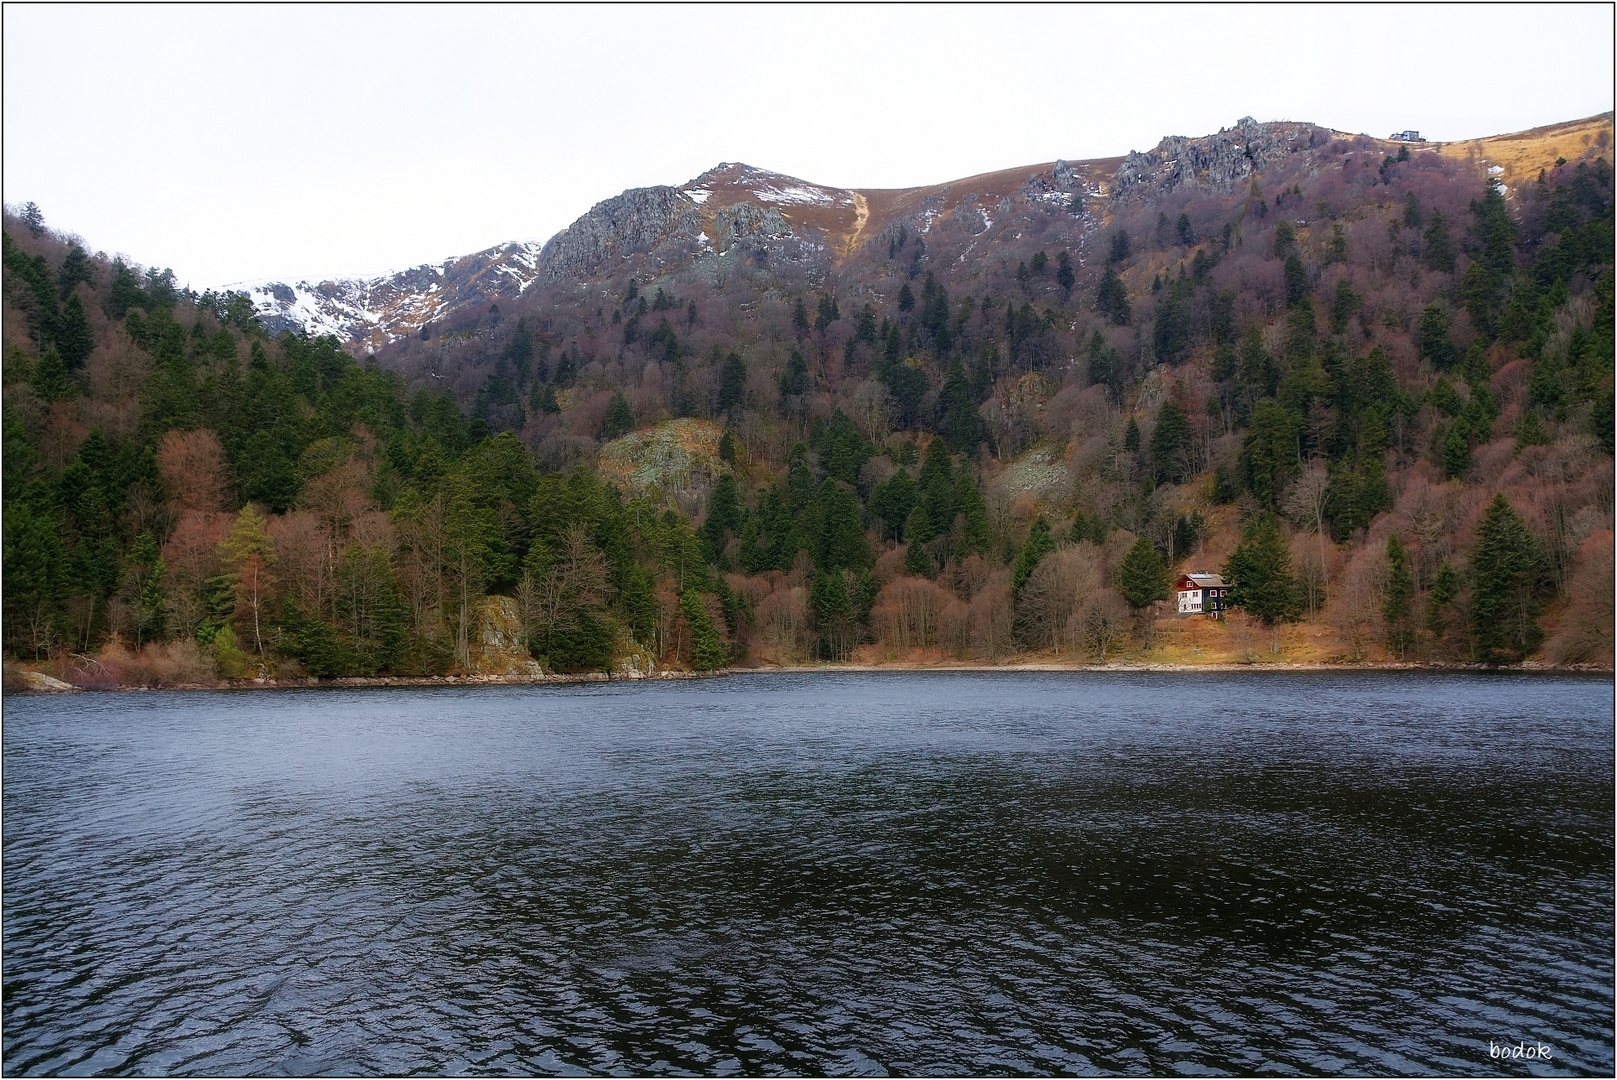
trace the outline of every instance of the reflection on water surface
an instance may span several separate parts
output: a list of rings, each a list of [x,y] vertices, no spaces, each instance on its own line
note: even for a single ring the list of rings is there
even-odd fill
[[[541,688],[90,695],[7,700],[4,733],[4,1066],[7,1073],[496,1072],[999,1073],[1215,1071],[1521,1073],[1546,1067],[1488,1059],[1489,1039],[1546,1043],[1552,1071],[1612,1072],[1613,765],[1610,681],[1577,677],[1248,674],[771,674],[688,683]]]

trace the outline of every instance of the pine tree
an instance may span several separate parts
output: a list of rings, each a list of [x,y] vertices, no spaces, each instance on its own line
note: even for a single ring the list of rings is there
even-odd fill
[[[1459,576],[1448,562],[1444,561],[1434,576],[1433,585],[1428,597],[1426,629],[1437,638],[1442,638],[1446,627],[1442,609],[1454,600],[1460,589]]]
[[[955,358],[951,362],[939,395],[939,431],[950,446],[960,451],[971,452],[975,450],[981,435],[982,421],[976,405],[972,399],[970,385],[959,359]]]
[[[1137,453],[1141,444],[1141,433],[1136,419],[1131,415],[1125,427],[1123,442],[1123,448],[1127,453]]]
[[[936,564],[924,545],[919,542],[913,542],[907,545],[903,566],[906,574],[930,579],[936,576],[937,570]]]
[[[1170,583],[1167,569],[1155,545],[1142,536],[1136,542],[1125,557],[1120,570],[1119,589],[1130,608],[1137,612],[1168,596]]]
[[[721,367],[718,409],[719,413],[728,413],[744,402],[747,376],[747,367],[743,358],[737,352],[731,352],[726,357]]]
[[[1395,532],[1389,535],[1386,550],[1388,565],[1388,575],[1383,597],[1382,612],[1387,632],[1388,647],[1402,658],[1413,638],[1409,622],[1413,591],[1413,578],[1405,551]]]
[[[61,306],[61,313],[57,323],[57,347],[61,352],[61,362],[67,365],[70,372],[81,369],[95,348],[95,334],[84,312],[84,303],[77,293],[69,293],[67,302]]]
[[[1272,629],[1274,636],[1271,651],[1278,652],[1278,628],[1281,623],[1296,621],[1302,614],[1302,605],[1296,579],[1292,572],[1290,557],[1272,518],[1264,514],[1250,529],[1223,567],[1223,575],[1230,584],[1228,602],[1231,606],[1240,607]]]
[[[792,323],[793,328],[799,338],[807,334],[810,326],[806,306],[801,295],[796,300],[793,310]]]
[[[53,348],[47,348],[34,368],[29,383],[43,402],[74,397],[74,387],[68,370],[57,350]]]
[[[611,441],[630,433],[635,429],[633,413],[620,390],[612,395],[602,424],[601,437],[603,441]]]
[[[680,597],[680,611],[689,628],[691,636],[691,663],[694,670],[705,671],[716,670],[727,665],[729,661],[728,652],[699,594],[693,590],[686,590]]]
[[[740,529],[742,516],[737,485],[733,473],[725,472],[719,476],[709,501],[708,513],[701,530],[705,556],[708,561],[716,564],[720,563],[726,544],[726,534],[735,532]]]
[[[1061,289],[1064,303],[1069,298],[1075,283],[1075,273],[1072,267],[1069,254],[1064,250],[1058,254],[1058,269],[1056,275],[1056,282]]]
[[[1181,481],[1189,470],[1190,430],[1186,413],[1178,403],[1169,398],[1160,409],[1150,442],[1150,456],[1155,477],[1159,481]]]
[[[1027,539],[1018,555],[1013,572],[1012,580],[1013,588],[1019,592],[1033,573],[1040,561],[1056,547],[1048,521],[1043,514],[1039,514],[1034,520]]]
[[[1424,237],[1426,246],[1425,259],[1428,268],[1435,272],[1453,273],[1455,263],[1456,253],[1445,216],[1439,211],[1434,210]]]
[[[1537,606],[1534,594],[1540,567],[1534,539],[1527,524],[1500,492],[1494,496],[1477,528],[1472,555],[1473,594],[1471,604],[1473,634],[1479,659],[1488,662],[1520,658],[1536,646],[1543,635],[1536,622]]]

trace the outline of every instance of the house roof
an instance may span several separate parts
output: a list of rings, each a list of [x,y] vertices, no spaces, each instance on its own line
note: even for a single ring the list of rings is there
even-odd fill
[[[1225,587],[1225,583],[1221,575],[1202,573],[1190,573],[1182,576],[1181,582],[1187,579],[1197,588],[1220,588]]]

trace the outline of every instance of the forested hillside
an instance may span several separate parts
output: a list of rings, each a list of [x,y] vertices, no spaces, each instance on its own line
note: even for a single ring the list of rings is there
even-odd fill
[[[609,201],[545,247],[536,283],[504,305],[476,306],[357,359],[331,339],[265,332],[246,297],[184,292],[169,275],[98,256],[29,215],[6,215],[4,244],[4,628],[6,653],[86,684],[261,676],[629,670],[824,660],[1262,659],[1610,662],[1612,649],[1613,211],[1609,116],[1562,137],[1535,177],[1436,147],[1406,147],[1303,125],[1252,125],[1107,162],[1058,163],[907,192],[838,192],[738,166]],[[1225,574],[1236,613],[1221,624],[1172,616],[1169,581],[1190,570]]]

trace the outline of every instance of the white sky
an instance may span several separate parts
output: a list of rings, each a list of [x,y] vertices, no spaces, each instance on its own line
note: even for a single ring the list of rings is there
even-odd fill
[[[599,201],[629,187],[684,182],[720,161],[742,161],[823,183],[867,188],[919,185],[1034,162],[1107,156],[1152,147],[1163,134],[1204,135],[1243,117],[1302,120],[1379,135],[1411,126],[1433,139],[1471,138],[1591,115],[1614,107],[1612,5],[1071,7],[359,7],[57,6],[6,4],[3,14],[3,200],[38,202],[49,224],[148,265],[172,266],[180,280],[200,289],[251,279],[373,274],[478,250],[508,239],[544,239]]]

